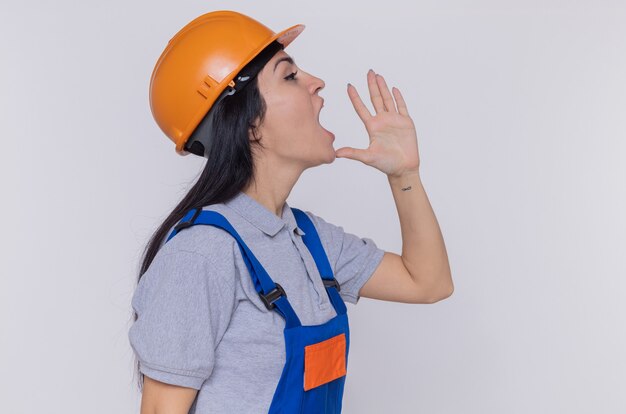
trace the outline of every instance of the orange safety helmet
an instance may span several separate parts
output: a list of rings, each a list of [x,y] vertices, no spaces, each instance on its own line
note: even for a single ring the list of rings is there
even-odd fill
[[[252,18],[237,12],[224,10],[207,13],[196,18],[186,25],[171,38],[158,60],[151,76],[149,97],[152,114],[157,123],[166,136],[176,144],[175,150],[180,155],[190,154],[185,145],[190,136],[212,107],[220,99],[237,91],[239,80],[248,80],[248,77],[233,80],[241,70],[271,44],[278,44],[283,48],[290,44],[306,27],[302,24],[297,24],[277,33]]]

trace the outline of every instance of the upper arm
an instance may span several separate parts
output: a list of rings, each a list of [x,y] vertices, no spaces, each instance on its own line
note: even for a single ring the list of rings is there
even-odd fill
[[[442,288],[435,288],[418,283],[411,275],[405,265],[400,255],[380,249],[371,238],[363,237],[344,231],[343,227],[331,223],[309,211],[304,211],[311,218],[325,248],[334,271],[334,275],[341,286],[340,294],[343,300],[356,304],[361,296],[381,300],[408,303],[433,303],[445,297],[449,296],[449,292],[442,292]]]
[[[208,227],[212,232],[213,226],[194,226],[181,233],[178,244],[169,246],[167,250],[159,252],[139,281],[132,299],[132,305],[138,316],[128,331],[129,342],[139,363],[139,370],[144,376],[169,385],[199,390],[212,373],[215,363],[215,350],[226,330],[235,307],[235,268],[231,243],[226,243],[220,239],[207,240],[205,244],[210,256],[180,249],[180,242],[200,231],[193,228]],[[169,243],[177,242],[175,237]]]
[[[381,262],[372,275],[362,287],[360,291],[361,296],[375,299],[406,303],[433,303],[441,299],[443,295],[433,289],[419,284],[410,274],[403,261],[401,256],[391,252],[385,252]]]
[[[198,392],[197,389],[168,384],[158,381],[144,375],[144,379],[140,412],[142,414],[156,414],[160,413],[177,414],[187,414]]]

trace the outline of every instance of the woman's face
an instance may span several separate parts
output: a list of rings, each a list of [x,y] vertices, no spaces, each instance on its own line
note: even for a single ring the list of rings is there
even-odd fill
[[[319,116],[324,100],[318,93],[325,85],[324,81],[298,68],[285,51],[278,51],[258,74],[258,87],[266,105],[266,115],[258,129],[265,153],[270,153],[273,161],[295,164],[303,169],[324,163],[331,163],[335,158],[335,151],[333,147],[334,135],[319,124]]]

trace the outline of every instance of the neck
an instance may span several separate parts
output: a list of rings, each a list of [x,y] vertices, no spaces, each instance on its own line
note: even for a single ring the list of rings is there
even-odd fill
[[[284,205],[292,189],[302,172],[302,170],[276,162],[269,162],[265,160],[259,160],[255,165],[254,177],[249,184],[243,191],[247,195],[254,199],[268,210],[281,218]]]

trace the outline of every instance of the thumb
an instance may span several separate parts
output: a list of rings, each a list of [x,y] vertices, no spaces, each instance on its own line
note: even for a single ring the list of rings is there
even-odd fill
[[[351,147],[342,147],[335,151],[337,157],[347,158],[359,161],[365,163],[365,161],[368,157],[368,151],[365,149],[359,149]]]

